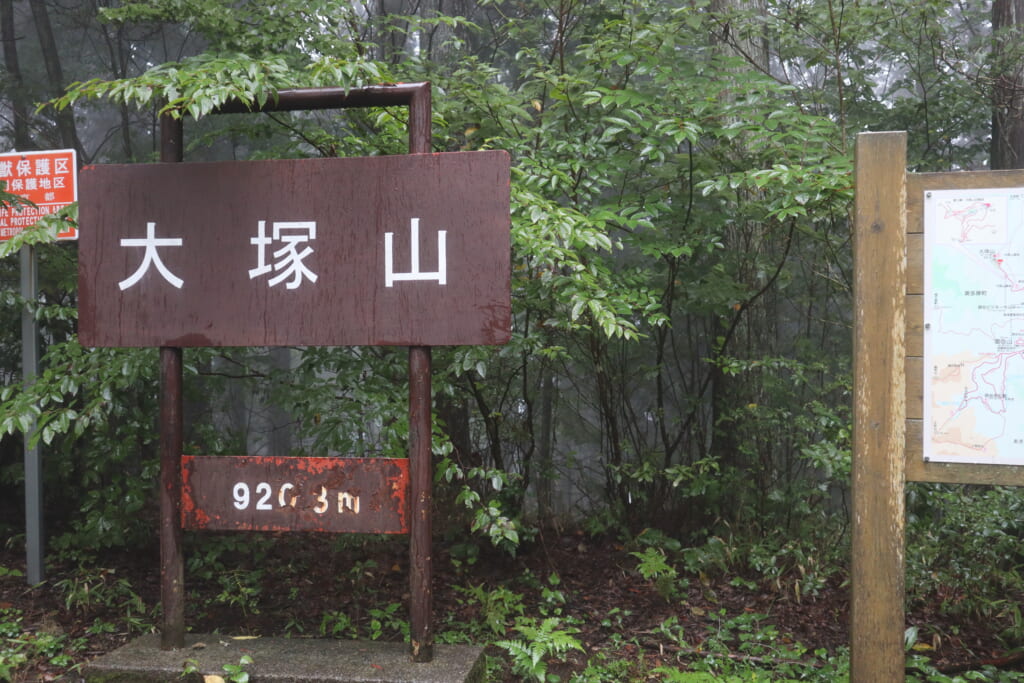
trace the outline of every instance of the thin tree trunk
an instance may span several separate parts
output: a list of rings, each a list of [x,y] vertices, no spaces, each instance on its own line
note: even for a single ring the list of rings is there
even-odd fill
[[[125,28],[121,23],[115,27],[109,28],[105,26],[100,27],[106,45],[111,69],[116,78],[122,79],[128,77],[128,67],[130,60],[129,49],[124,36]],[[120,129],[123,154],[126,161],[131,162],[136,161],[132,141],[132,131],[131,108],[127,102],[122,102],[119,108],[121,122]],[[94,14],[99,15],[101,6],[94,0],[91,10]]]
[[[60,57],[50,21],[48,9],[44,0],[28,0],[35,24],[47,74],[50,95],[55,97],[61,94],[65,86]],[[74,148],[82,156],[82,147],[77,134],[72,106],[68,106],[55,114],[61,144],[66,148]]]
[[[14,142],[16,150],[23,151],[35,148],[29,130],[29,116],[25,90],[19,62],[16,39],[13,0],[0,0],[0,38],[3,42],[4,62],[8,78],[8,93],[11,103]]]
[[[546,369],[542,369],[544,373],[540,390],[540,410],[539,441],[537,454],[538,458],[535,479],[537,486],[538,518],[541,524],[552,524],[556,522],[553,506],[552,483],[555,477],[553,454],[553,407],[554,383],[552,373]]]
[[[993,48],[992,61],[995,67],[993,98],[993,111],[990,167],[994,170],[1024,168],[1024,77],[1019,56],[1020,30],[1024,15],[1024,0],[994,0],[992,8]]]
[[[737,220],[726,229],[723,240],[727,250],[745,255],[745,262],[737,266],[734,277],[750,292],[749,299],[736,303],[736,314],[717,317],[714,337],[725,339],[708,369],[711,390],[708,397],[715,429],[710,451],[724,466],[757,473],[758,464],[752,453],[740,451],[742,436],[736,426],[719,427],[723,419],[735,414],[736,406],[757,402],[758,385],[748,377],[727,375],[716,362],[732,355],[746,359],[772,353],[773,329],[777,313],[763,295],[762,262],[772,258],[772,236],[765,223],[753,220]],[[768,72],[768,50],[763,25],[751,17],[767,14],[764,0],[712,0],[708,8],[719,28],[712,37],[712,46],[719,56],[743,59],[745,63],[722,68],[723,83],[735,82],[750,71]],[[747,136],[739,136],[725,153],[739,160],[748,153]],[[726,87],[721,94],[723,104],[734,104],[737,93]],[[742,114],[734,114],[734,120],[742,119]],[[741,193],[754,193],[748,189]]]

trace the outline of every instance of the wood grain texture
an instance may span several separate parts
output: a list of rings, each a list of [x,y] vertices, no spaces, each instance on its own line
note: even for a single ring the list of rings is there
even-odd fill
[[[371,157],[170,164],[107,165],[83,168],[79,255],[79,336],[86,346],[287,346],[503,344],[511,335],[509,178],[510,158],[503,150]]]
[[[905,380],[906,202],[906,133],[864,133],[857,140],[854,246],[854,411],[852,478],[853,519],[852,536],[851,681],[858,683],[895,682],[904,681],[904,511]]]

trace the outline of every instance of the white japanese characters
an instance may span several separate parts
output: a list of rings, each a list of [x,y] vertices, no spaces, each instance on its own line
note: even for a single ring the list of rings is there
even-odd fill
[[[308,259],[315,252],[312,244],[317,238],[317,221],[272,221],[269,232],[266,220],[258,220],[256,236],[249,238],[249,244],[256,248],[255,266],[247,271],[250,281],[270,274],[266,282],[269,288],[283,283],[288,290],[298,289],[305,283],[316,284],[318,276],[309,265]],[[394,272],[394,232],[384,232],[385,270],[385,286],[389,288],[402,281],[434,281],[441,286],[447,285],[446,230],[439,230],[437,235],[438,267],[436,271],[421,271],[420,252],[419,218],[410,218],[410,270],[406,272]],[[173,273],[162,260],[158,248],[185,246],[183,237],[156,237],[156,222],[147,222],[146,238],[120,238],[120,247],[144,248],[141,263],[133,274],[118,283],[120,290],[126,290],[141,282],[153,266],[167,284],[179,289],[183,288],[184,280]]]
[[[395,273],[393,262],[393,232],[385,232],[385,286],[391,288],[396,281],[437,281],[439,285],[446,285],[446,231],[442,230],[438,231],[438,270],[434,272],[421,272],[420,267],[420,261],[419,218],[411,218],[410,232],[411,262],[411,268],[409,272],[403,273]]]
[[[182,246],[183,238],[159,238],[155,237],[156,222],[147,222],[147,238],[125,238],[120,240],[120,246],[125,247],[144,247],[145,251],[140,266],[132,275],[118,283],[120,289],[125,290],[137,284],[148,271],[151,265],[155,265],[160,275],[172,286],[180,289],[184,281],[169,271],[161,259],[157,251],[157,247]]]
[[[268,280],[268,286],[273,287],[291,277],[285,285],[287,289],[297,289],[306,278],[312,283],[317,282],[318,276],[304,265],[304,260],[315,251],[308,245],[298,252],[298,246],[316,240],[316,221],[273,221],[273,238],[266,235],[266,221],[259,220],[257,236],[250,239],[250,244],[257,246],[257,266],[248,271],[250,280],[276,270],[280,273]],[[266,255],[267,248],[274,242],[279,242],[284,245],[272,252],[273,258],[278,259],[272,266],[267,264]]]
[[[39,190],[46,191],[43,200],[48,201],[54,199],[55,193],[49,190],[60,190],[66,187],[71,172],[68,159],[62,158],[52,159],[44,157],[40,158],[23,158],[16,161],[8,160],[0,160],[0,180],[4,180],[7,184],[7,190],[14,192],[30,192]]]

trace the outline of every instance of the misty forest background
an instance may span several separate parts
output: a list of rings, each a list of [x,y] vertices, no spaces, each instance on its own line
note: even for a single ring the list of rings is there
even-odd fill
[[[847,572],[849,539],[853,141],[859,131],[907,130],[909,170],[916,172],[1024,167],[1024,2],[784,0],[486,0],[264,0],[0,0],[2,146],[12,150],[76,148],[81,163],[155,162],[161,112],[185,116],[186,161],[395,154],[407,151],[404,109],[205,116],[228,98],[260,103],[282,88],[432,81],[434,151],[505,149],[512,155],[513,339],[506,347],[434,349],[437,538],[469,557],[494,547],[510,554],[549,529],[657,540],[658,553],[682,553],[689,568],[739,571],[771,581],[788,575],[799,594],[811,594]],[[52,243],[37,229],[4,247],[0,317],[0,527],[17,545],[22,531],[22,434],[35,418],[44,455],[48,549],[57,556],[81,561],[104,551],[150,542],[156,525],[158,363],[155,349],[86,349],[76,341],[76,245]],[[186,452],[405,457],[407,427],[405,350],[376,348],[198,349],[186,351]],[[909,484],[907,601],[949,594],[945,609],[990,619],[1011,643],[1024,636],[1021,611],[1024,503],[1014,488]],[[43,326],[43,373],[29,389],[21,385],[19,320],[27,305]],[[28,241],[39,245],[42,296],[37,303],[20,300],[16,248]]]

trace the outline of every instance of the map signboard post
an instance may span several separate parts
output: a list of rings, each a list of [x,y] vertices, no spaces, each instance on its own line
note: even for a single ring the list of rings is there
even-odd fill
[[[854,247],[854,417],[852,471],[851,682],[904,681],[904,622],[905,482],[910,481],[1024,486],[1024,282],[1024,171],[972,172],[914,174],[906,172],[906,133],[861,133],[857,141]]]

